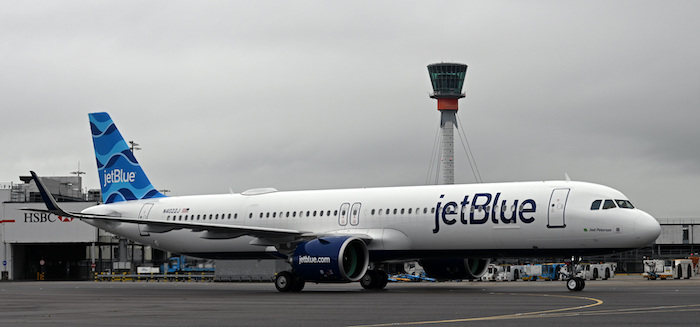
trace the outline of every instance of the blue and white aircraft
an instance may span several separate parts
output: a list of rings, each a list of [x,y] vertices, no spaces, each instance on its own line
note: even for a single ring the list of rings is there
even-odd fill
[[[387,283],[387,273],[381,269],[387,263],[418,261],[429,277],[440,279],[475,279],[484,274],[492,257],[536,257],[597,255],[636,249],[652,243],[660,234],[660,225],[652,216],[634,207],[621,192],[602,185],[569,181],[528,182],[349,189],[282,192],[271,188],[255,189],[236,194],[167,197],[152,185],[108,114],[102,112],[89,114],[103,203],[78,212],[67,212],[61,208],[34,172],[32,174],[50,213],[76,218],[120,236],[167,251],[197,257],[219,259],[252,259],[277,258],[289,264],[289,269],[276,274],[275,285],[280,292],[301,291],[306,282],[359,282],[365,289],[383,289]],[[585,282],[571,273],[567,280],[567,288],[574,291],[582,290]]]

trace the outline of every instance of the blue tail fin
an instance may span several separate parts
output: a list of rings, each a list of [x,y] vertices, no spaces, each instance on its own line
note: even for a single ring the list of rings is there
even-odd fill
[[[156,190],[147,177],[109,115],[105,112],[89,114],[90,123],[102,194],[102,199],[105,204],[117,202],[162,197],[166,197]]]

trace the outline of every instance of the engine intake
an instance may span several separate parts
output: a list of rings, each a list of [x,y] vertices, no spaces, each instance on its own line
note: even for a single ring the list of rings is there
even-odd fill
[[[297,247],[292,258],[292,266],[296,274],[303,280],[317,282],[354,282],[360,280],[364,275],[368,268],[369,262],[369,256],[367,247],[362,239],[352,236],[332,236],[330,237],[325,237],[306,242],[300,243]]]

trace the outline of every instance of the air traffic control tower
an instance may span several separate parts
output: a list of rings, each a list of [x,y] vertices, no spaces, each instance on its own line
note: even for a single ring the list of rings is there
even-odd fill
[[[435,63],[427,66],[433,90],[429,97],[437,99],[437,108],[441,114],[441,160],[442,184],[454,184],[454,129],[457,125],[458,100],[465,97],[465,93],[462,93],[462,89],[466,75],[467,65],[456,63]]]

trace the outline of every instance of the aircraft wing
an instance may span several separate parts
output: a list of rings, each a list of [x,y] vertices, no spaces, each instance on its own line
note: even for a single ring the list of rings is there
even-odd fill
[[[30,171],[48,210],[26,208],[21,210],[49,213],[64,217],[102,221],[107,224],[112,225],[123,223],[131,223],[145,225],[144,232],[157,233],[162,233],[174,230],[188,229],[194,232],[202,232],[200,237],[210,239],[225,239],[234,238],[246,235],[256,237],[252,244],[266,245],[284,242],[293,242],[316,238],[316,234],[297,230],[261,227],[192,222],[147,220],[122,216],[118,213],[110,214],[88,214],[65,211],[61,208],[34,171]]]

